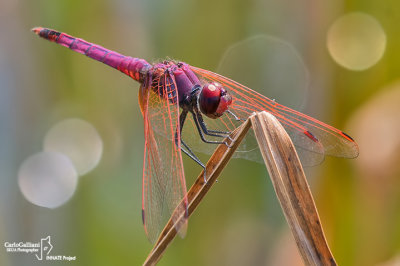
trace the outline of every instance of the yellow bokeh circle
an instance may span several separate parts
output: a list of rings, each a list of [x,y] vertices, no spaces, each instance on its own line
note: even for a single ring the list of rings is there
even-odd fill
[[[386,35],[380,23],[373,17],[367,14],[359,12],[355,12],[343,16],[339,18],[333,23],[328,31],[327,38],[327,46],[330,54],[335,62],[344,67],[351,70],[361,71],[369,68],[376,64],[382,57],[385,51],[386,45]]]

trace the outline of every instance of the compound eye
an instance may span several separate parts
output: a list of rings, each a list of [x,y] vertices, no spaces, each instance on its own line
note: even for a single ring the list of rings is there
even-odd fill
[[[214,119],[222,116],[232,102],[232,97],[228,93],[222,86],[222,85],[216,82],[212,82],[203,86],[202,90],[199,96],[199,104],[201,112],[207,116]]]
[[[204,85],[199,96],[199,105],[201,112],[207,116],[212,118],[216,118],[215,113],[218,108],[218,106],[220,101],[221,93],[221,88],[223,87],[218,84],[213,83],[209,83],[209,84]],[[215,86],[218,85],[220,86]]]

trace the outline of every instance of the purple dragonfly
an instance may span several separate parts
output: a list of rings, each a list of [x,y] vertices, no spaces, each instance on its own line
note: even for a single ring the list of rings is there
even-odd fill
[[[139,94],[139,102],[144,121],[145,144],[143,170],[142,216],[146,233],[151,242],[156,241],[165,221],[174,211],[178,204],[182,208],[180,213],[186,213],[185,218],[173,217],[174,221],[180,221],[175,228],[183,235],[187,224],[188,204],[186,196],[186,186],[181,151],[187,155],[205,169],[205,166],[192,150],[211,153],[216,147],[208,144],[226,144],[223,139],[254,112],[265,111],[272,113],[281,123],[291,137],[303,162],[310,165],[320,163],[326,155],[349,158],[358,157],[358,146],[350,136],[340,130],[280,104],[230,79],[210,71],[191,66],[183,62],[168,60],[152,65],[143,59],[126,56],[61,32],[45,28],[37,27],[32,30],[41,37],[66,47],[117,69],[141,83]],[[248,135],[243,141],[236,154],[237,156],[252,160],[257,160],[257,148],[253,137]]]

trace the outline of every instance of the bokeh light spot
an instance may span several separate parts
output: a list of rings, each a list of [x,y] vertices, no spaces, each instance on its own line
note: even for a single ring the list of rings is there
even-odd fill
[[[348,69],[360,71],[369,68],[377,63],[382,57],[385,51],[386,45],[386,36],[384,31],[379,22],[373,17],[364,13],[356,12],[342,16],[333,23],[328,32],[327,39],[327,46],[330,54],[335,62]]]
[[[81,119],[71,118],[60,122],[53,126],[47,133],[44,140],[44,151],[53,151],[62,153],[68,156],[74,165],[79,175],[83,175],[92,170],[99,162],[101,158],[103,149],[103,143],[101,138],[96,129],[89,123]]]
[[[68,157],[62,154],[54,152],[40,152],[29,157],[24,161],[20,167],[18,177],[18,181],[21,192],[28,201],[36,205],[49,208],[55,208],[63,204],[69,200],[74,193],[76,189],[78,177],[74,166]]]
[[[279,38],[264,34],[262,35],[257,35],[233,44],[227,49],[220,60],[217,72],[236,81],[273,99],[277,99],[282,104],[299,109],[304,107],[309,85],[309,72],[300,54],[293,45]]]

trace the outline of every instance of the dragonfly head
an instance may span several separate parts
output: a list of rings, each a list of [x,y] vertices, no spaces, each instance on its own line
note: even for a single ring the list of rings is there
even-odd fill
[[[229,106],[232,102],[232,98],[230,94],[225,90],[221,84],[215,82],[211,82],[204,85],[200,93],[199,98],[199,106],[202,113],[211,118],[215,119],[223,115],[226,110],[228,110]]]

